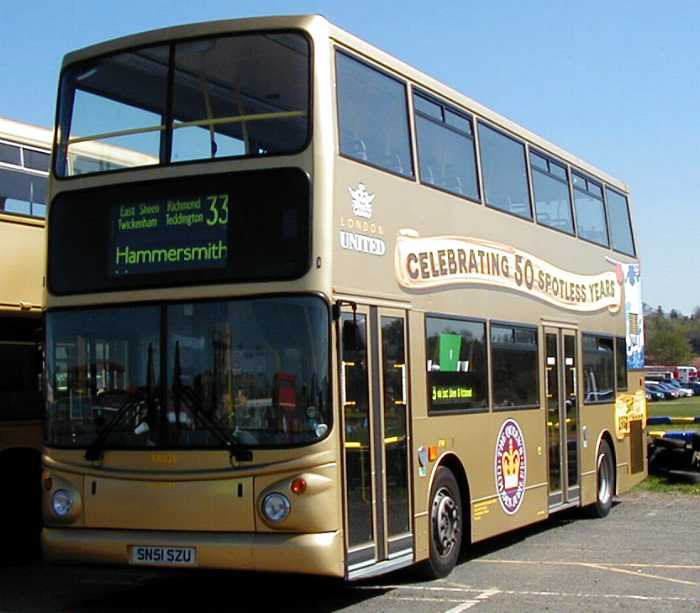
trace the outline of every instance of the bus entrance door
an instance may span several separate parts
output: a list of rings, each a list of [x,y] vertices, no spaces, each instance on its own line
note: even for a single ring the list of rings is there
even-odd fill
[[[545,336],[546,416],[547,424],[548,454],[549,506],[551,511],[579,503],[579,483],[578,438],[579,408],[577,378],[577,339],[575,330],[548,327],[544,330]]]
[[[356,312],[342,312],[339,328],[340,344],[339,376],[344,432],[344,451],[346,554],[346,574],[349,579],[358,579],[410,564],[413,560],[409,457],[409,425],[408,366],[406,356],[406,320],[404,311],[374,307],[357,307]]]

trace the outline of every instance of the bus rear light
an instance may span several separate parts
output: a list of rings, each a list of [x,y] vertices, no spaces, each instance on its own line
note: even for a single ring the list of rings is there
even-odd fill
[[[302,478],[295,478],[291,483],[291,491],[298,495],[302,494],[306,491],[307,485],[306,481]]]

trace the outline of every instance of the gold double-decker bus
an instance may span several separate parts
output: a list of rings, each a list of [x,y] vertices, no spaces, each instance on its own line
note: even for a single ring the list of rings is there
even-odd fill
[[[303,572],[359,579],[420,562],[429,576],[445,576],[468,544],[544,519],[562,509],[580,505],[603,517],[614,497],[645,478],[644,394],[638,369],[643,361],[643,330],[637,252],[626,185],[317,16],[244,19],[175,27],[108,42],[67,55],[62,69],[49,206],[46,333],[47,394],[43,478],[44,550],[52,561]],[[112,144],[144,155],[144,163],[76,175],[69,164],[74,146]]]

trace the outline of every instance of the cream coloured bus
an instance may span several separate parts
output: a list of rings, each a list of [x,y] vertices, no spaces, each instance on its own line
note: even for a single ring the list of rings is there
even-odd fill
[[[3,533],[6,553],[10,544],[19,554],[38,551],[38,539],[41,522],[40,490],[42,426],[42,308],[46,242],[45,225],[49,162],[54,132],[45,128],[0,117],[0,241],[4,248],[5,264],[0,284],[0,475],[13,493],[14,503],[3,507],[1,524],[7,533]],[[71,152],[70,167],[75,174],[150,162],[146,157],[113,146],[84,143]]]
[[[429,576],[445,576],[469,544],[543,519],[561,509],[582,505],[601,517],[609,512],[614,497],[645,478],[643,353],[639,265],[626,185],[317,16],[244,19],[176,27],[107,42],[67,55],[61,74],[49,209],[46,335],[47,389],[43,481],[44,551],[51,561],[301,572],[359,579],[420,562]],[[126,169],[76,174],[69,163],[76,146],[109,143],[141,153],[145,160]]]
[[[42,404],[40,375],[42,371],[41,346],[41,327],[42,281],[45,270],[45,217],[50,148],[52,143],[52,131],[0,117],[0,242],[3,246],[4,263],[0,286],[0,475],[12,496],[13,504],[4,504],[0,513],[4,550],[7,557],[19,552],[37,552],[40,527],[41,424]]]

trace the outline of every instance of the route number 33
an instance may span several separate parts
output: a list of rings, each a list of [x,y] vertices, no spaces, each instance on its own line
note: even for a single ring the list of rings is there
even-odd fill
[[[207,225],[212,226],[219,224],[228,224],[228,204],[229,198],[228,194],[219,194],[217,195],[211,195],[206,198],[208,206],[206,221]]]

